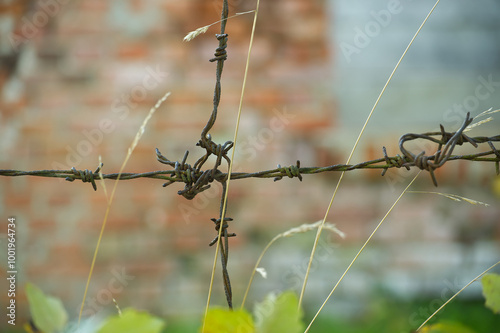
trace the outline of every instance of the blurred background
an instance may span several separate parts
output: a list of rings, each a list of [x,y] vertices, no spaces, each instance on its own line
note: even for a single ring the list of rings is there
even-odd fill
[[[144,1],[7,1],[0,1],[0,168],[21,170],[64,169],[95,170],[101,155],[105,173],[117,172],[136,133],[151,107],[169,90],[172,94],[151,119],[124,171],[147,172],[166,168],[156,161],[155,147],[171,160],[180,160],[189,149],[188,163],[193,164],[204,152],[195,146],[211,112],[216,65],[209,62],[217,46],[218,24],[191,42],[182,42],[186,33],[219,20],[222,0]],[[434,2],[401,0],[374,1],[262,0],[252,52],[235,160],[235,170],[250,172],[291,165],[300,160],[302,166],[325,166],[345,162],[360,130],[389,75]],[[500,234],[499,183],[493,163],[449,162],[436,172],[439,186],[436,190],[427,174],[422,173],[411,190],[452,193],[490,204],[486,206],[453,201],[434,194],[409,193],[405,195],[334,294],[312,332],[337,327],[343,332],[354,332],[357,326],[374,327],[386,317],[393,326],[382,324],[386,331],[408,331],[419,326],[443,302],[498,259]],[[177,194],[181,183],[162,188],[162,180],[138,179],[119,183],[96,264],[84,310],[85,316],[115,314],[115,305],[145,309],[188,332],[182,321],[199,323],[206,302],[215,248],[207,246],[216,234],[211,218],[218,217],[220,185],[216,184],[190,202]],[[500,109],[500,1],[469,2],[463,0],[439,4],[406,56],[382,98],[351,162],[355,163],[382,157],[382,145],[392,157],[399,152],[398,139],[402,134],[436,131],[441,123],[449,132],[459,128],[467,111],[474,116],[489,108]],[[8,216],[17,217],[18,321],[29,319],[23,288],[28,280],[63,301],[71,319],[77,318],[89,269],[106,208],[106,197],[100,183],[95,193],[89,184],[37,177],[1,177],[0,182],[0,213],[5,222]],[[227,216],[234,218],[229,228],[239,236],[230,239],[229,268],[235,305],[239,305],[258,255],[274,236],[291,228],[323,219],[339,175],[331,173],[284,180],[258,179],[232,181]],[[327,219],[345,233],[345,239],[327,231],[323,233],[304,298],[305,322],[310,320],[367,237],[416,173],[393,169],[382,178],[379,171],[355,171],[347,173]],[[249,309],[271,291],[300,290],[315,234],[311,232],[279,240],[269,251],[260,265],[267,270],[267,279],[256,275],[247,304]],[[228,20],[228,56],[222,77],[222,99],[212,137],[218,143],[232,140],[253,19],[253,13]],[[442,316],[453,315],[485,332],[499,322],[483,304],[480,283],[475,283],[460,296],[457,304],[478,305],[474,311],[450,307]],[[499,115],[495,120],[474,129],[470,136],[498,136]],[[254,9],[257,1],[229,0],[230,15]],[[224,306],[225,300],[218,263],[212,304]],[[0,275],[5,282],[6,247],[2,245]],[[2,223],[1,244],[6,244],[6,226]],[[114,183],[106,180],[108,192]],[[8,299],[2,290],[2,305]]]

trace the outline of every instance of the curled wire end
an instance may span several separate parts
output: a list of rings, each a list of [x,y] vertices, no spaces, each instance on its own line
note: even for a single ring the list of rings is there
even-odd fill
[[[90,182],[91,183],[94,190],[94,191],[98,190],[94,179],[94,175],[99,173],[104,163],[100,163],[96,170],[93,172],[87,169],[83,171],[82,170],[78,170],[74,167],[71,168],[73,175],[66,177],[65,180],[72,182],[76,179],[81,179],[83,183],[88,182]]]
[[[282,167],[279,163],[277,167],[280,173],[281,174],[274,178],[274,182],[275,181],[281,180],[284,176],[288,176],[290,178],[297,177],[301,182],[302,180],[302,176],[300,172],[300,162],[301,161],[297,160],[296,165],[294,165],[287,167]]]
[[[169,160],[160,152],[158,148],[156,148],[156,154],[158,162],[169,165],[173,167],[175,163]]]
[[[167,187],[167,186],[172,184],[175,182],[173,180],[169,180],[169,181],[163,184],[162,187]]]
[[[500,158],[500,153],[496,148],[491,141],[488,141],[488,144],[497,158],[497,161],[495,162],[496,174],[497,176],[500,175],[500,162],[499,164]]]

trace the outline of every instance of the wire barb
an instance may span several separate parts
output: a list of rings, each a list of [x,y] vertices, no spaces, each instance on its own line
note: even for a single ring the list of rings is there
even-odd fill
[[[461,145],[467,142],[477,148],[478,146],[477,141],[462,133],[470,125],[473,120],[469,112],[459,130],[453,133],[449,133],[445,131],[443,126],[440,124],[440,132],[436,133],[413,134],[406,134],[401,137],[399,143],[399,148],[404,155],[407,161],[403,166],[415,166],[422,170],[428,171],[435,186],[438,186],[434,171],[445,164],[451,156],[456,145]],[[436,151],[433,155],[425,155],[425,150],[416,155],[407,150],[404,146],[404,143],[416,139],[422,139],[438,143],[438,147]],[[441,135],[441,140],[434,138],[435,135]]]
[[[228,34],[215,34],[216,38],[218,39],[220,43],[219,46],[214,54],[215,57],[208,61],[213,62],[221,60],[227,60],[227,53],[225,49],[227,48]]]
[[[490,147],[497,158],[497,159],[495,162],[496,174],[497,176],[500,175],[500,167],[499,163],[500,159],[500,153],[496,148],[491,141],[489,141],[487,142]]]
[[[282,179],[284,176],[288,176],[290,178],[297,177],[301,182],[302,180],[302,176],[300,173],[300,162],[301,161],[297,160],[296,165],[292,165],[288,167],[283,167],[282,168],[280,164],[277,165],[279,172],[280,170],[280,175],[274,178],[275,182]]]
[[[275,169],[253,172],[235,172],[231,173],[231,179],[264,178],[271,178],[279,180],[286,176],[290,178],[288,174],[295,177],[328,172],[351,171],[361,169],[382,169],[383,176],[388,169],[405,167],[408,171],[413,167],[428,167],[434,170],[450,161],[464,160],[475,162],[495,162],[497,174],[500,161],[500,151],[492,144],[500,141],[500,135],[489,137],[485,136],[469,137],[464,135],[453,138],[455,133],[443,132],[439,131],[420,134],[406,134],[401,137],[399,143],[402,155],[388,156],[386,149],[383,146],[383,157],[376,159],[355,164],[340,164],[318,167],[303,167],[293,166],[284,168],[280,166]],[[215,180],[222,183],[227,180],[228,174],[218,170],[213,174],[214,167],[205,171],[201,170],[202,163],[193,167],[186,163],[188,155],[187,150],[181,163],[170,161],[156,149],[156,158],[161,163],[171,166],[174,170],[162,170],[139,173],[121,173],[119,180],[129,180],[143,178],[161,179],[168,181],[162,185],[167,186],[177,182],[187,183],[188,187],[196,187],[204,190],[203,186],[208,184]],[[85,170],[82,177],[79,171],[67,170],[42,170],[28,171],[4,169],[0,171],[0,176],[16,177],[21,176],[34,176],[56,178],[66,178],[70,181],[83,178],[91,182],[89,175],[85,176]],[[439,144],[436,154],[428,156],[424,159],[422,153],[416,155],[408,151],[404,146],[406,142],[418,139],[423,139]],[[486,151],[481,151],[473,154],[459,155],[452,154],[456,145],[465,144],[466,142],[475,147],[487,143],[491,149]],[[226,151],[231,148],[228,143],[215,150],[217,157],[225,158],[223,154],[218,156],[217,152]],[[118,179],[118,173],[102,174],[102,179]],[[434,138],[441,135],[441,139]],[[455,141],[454,146],[450,140]]]
[[[224,217],[224,223],[222,224],[223,232],[223,236],[225,232],[228,227],[228,223],[226,223],[234,220],[231,218],[226,217],[225,219]],[[215,230],[218,232],[221,226],[221,221],[220,217],[219,219],[212,218],[211,221],[213,221],[215,224]],[[209,246],[212,246],[218,242],[218,235],[209,243]],[[234,233],[229,233],[228,232],[227,237],[234,237],[237,235]]]
[[[100,163],[96,170],[93,172],[87,169],[86,168],[83,172],[82,170],[78,170],[74,167],[71,168],[73,175],[69,176],[64,179],[67,181],[72,182],[76,179],[81,179],[83,183],[87,182],[91,183],[94,190],[95,191],[97,191],[97,187],[94,179],[94,175],[99,173],[102,167],[103,167],[103,163]]]
[[[239,172],[231,172],[231,179],[258,178],[272,178],[276,181],[281,180],[285,177],[292,178],[296,177],[302,182],[303,175],[337,171],[350,171],[358,169],[382,169],[382,177],[391,168],[398,168],[405,167],[408,171],[413,167],[428,171],[434,185],[438,186],[434,171],[443,166],[446,162],[454,160],[466,160],[480,162],[495,162],[496,174],[500,176],[500,153],[492,143],[500,141],[500,135],[489,137],[484,136],[470,137],[464,134],[474,119],[468,113],[461,127],[455,132],[446,132],[442,124],[439,131],[420,134],[407,133],[399,138],[399,148],[402,153],[390,158],[385,147],[382,147],[384,157],[352,165],[348,164],[339,164],[322,167],[301,167],[299,159],[294,166],[282,167],[279,163],[276,169],[255,172],[251,173]],[[193,166],[187,163],[189,151],[185,152],[181,162],[168,160],[156,147],[156,157],[158,162],[170,166],[173,170],[164,170],[142,173],[127,173],[101,174],[102,179],[111,179],[128,180],[140,178],[150,178],[166,180],[163,187],[179,182],[184,183],[184,189],[176,192],[189,200],[194,198],[200,193],[210,188],[212,182],[217,181],[222,184],[223,190],[221,198],[220,219],[212,219],[216,226],[217,236],[210,242],[209,246],[219,243],[221,254],[222,272],[227,303],[232,308],[232,292],[227,268],[229,249],[228,238],[236,236],[236,233],[228,233],[228,222],[233,220],[227,217],[222,218],[224,197],[226,192],[226,182],[230,174],[218,170],[224,159],[230,167],[231,161],[227,153],[234,147],[234,142],[228,140],[223,144],[216,144],[209,133],[216,121],[221,92],[221,78],[224,62],[227,58],[227,47],[228,35],[224,33],[228,10],[227,0],[224,0],[221,27],[221,33],[216,35],[219,43],[211,62],[217,61],[216,78],[213,101],[213,109],[196,145],[205,150],[205,154],[196,161]],[[69,170],[43,170],[31,171],[9,170],[0,170],[0,176],[32,176],[64,178],[68,181],[72,182],[76,179],[91,183],[93,188],[97,190],[94,176],[99,173],[103,165],[102,162],[95,171],[85,170],[77,170],[73,167]],[[424,150],[417,154],[411,152],[405,148],[405,143],[413,140],[426,140],[438,145],[434,154],[428,156]],[[452,155],[457,145],[461,146],[467,143],[471,144],[474,148],[478,148],[479,144],[487,143],[492,150],[466,155]],[[212,155],[216,157],[216,161],[210,169],[202,170],[204,165]]]
[[[404,166],[409,172],[410,168],[406,163],[405,159],[398,154],[394,157],[388,157],[387,153],[386,148],[385,146],[382,147],[385,163],[386,161],[386,166],[383,170],[381,175],[384,176],[388,169],[392,167],[400,168]]]
[[[210,170],[202,171],[198,168],[192,166],[186,162],[189,151],[186,151],[181,163],[168,160],[164,155],[163,156],[157,147],[156,150],[157,160],[161,163],[166,164],[174,168],[173,175],[169,181],[163,184],[163,188],[175,182],[182,182],[186,185],[183,190],[178,191],[178,194],[189,200],[191,200],[198,194],[210,188],[210,184],[215,180],[220,180],[225,179],[222,172],[217,169],[218,164],[216,164],[214,168]],[[211,155],[207,153],[207,158]],[[221,152],[220,156],[224,156]]]

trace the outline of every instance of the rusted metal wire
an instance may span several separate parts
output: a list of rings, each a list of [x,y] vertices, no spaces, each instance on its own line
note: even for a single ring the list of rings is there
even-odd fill
[[[228,233],[227,229],[228,227],[228,222],[233,221],[233,218],[223,217],[222,216],[224,201],[225,194],[227,190],[226,182],[222,182],[222,191],[220,204],[219,217],[218,219],[213,218],[211,219],[215,224],[215,228],[217,235],[212,241],[209,245],[211,246],[219,242],[222,267],[223,283],[227,303],[229,308],[232,308],[232,292],[229,275],[227,268],[227,266],[229,255],[229,245],[228,238],[236,236],[236,233]],[[219,231],[222,227],[221,236],[223,240],[219,241]]]
[[[96,174],[98,174],[103,166],[103,163],[100,163],[100,164],[94,172],[91,171],[87,169],[83,171],[81,170],[77,170],[73,167],[72,166],[71,170],[74,174],[65,178],[66,180],[71,182],[75,180],[75,176],[79,176],[79,180],[80,178],[85,184],[85,182],[89,182],[91,183],[94,190],[95,192],[97,189],[97,187],[95,183],[94,176]]]
[[[228,153],[234,146],[233,141],[227,141],[223,144],[216,144],[209,133],[216,121],[221,94],[221,79],[224,63],[227,58],[227,48],[228,36],[225,32],[226,23],[228,16],[228,1],[223,0],[220,33],[215,35],[219,43],[211,62],[217,62],[213,104],[213,109],[196,145],[204,150],[205,154],[192,165],[187,163],[189,151],[186,151],[181,161],[171,161],[156,148],[156,157],[159,162],[169,166],[173,170],[163,170],[141,173],[122,173],[100,174],[102,164],[93,172],[89,170],[77,170],[73,167],[69,170],[40,170],[32,171],[10,170],[0,170],[0,176],[33,176],[57,178],[64,178],[68,181],[80,180],[91,183],[94,190],[97,190],[96,175],[105,179],[131,180],[141,178],[149,178],[165,180],[163,187],[176,183],[184,183],[184,188],[177,193],[190,200],[209,188],[214,181],[221,183],[223,187],[219,217],[211,219],[215,224],[217,235],[209,245],[219,244],[220,248],[224,289],[228,306],[232,309],[232,292],[227,266],[229,254],[229,238],[237,235],[227,231],[232,218],[222,216],[228,174],[218,170],[224,160],[229,166],[231,162]],[[441,124],[439,132],[428,132],[421,134],[408,133],[402,136],[399,141],[400,154],[389,158],[384,146],[382,158],[355,164],[339,164],[322,167],[301,167],[300,160],[294,165],[286,167],[279,165],[274,169],[250,173],[238,172],[231,174],[231,179],[264,178],[272,178],[277,181],[287,177],[303,180],[303,175],[307,175],[339,171],[350,171],[358,169],[382,169],[382,176],[391,168],[405,168],[409,170],[415,167],[429,172],[433,185],[438,186],[434,171],[450,161],[463,160],[495,163],[496,173],[500,175],[500,153],[492,143],[500,141],[500,135],[489,137],[469,137],[463,133],[473,120],[468,113],[461,127],[455,132],[446,132]],[[424,150],[416,154],[405,148],[405,143],[415,140],[423,140],[437,144],[436,151],[428,156]],[[488,144],[491,150],[467,155],[452,155],[456,147],[469,144],[475,148],[484,143]],[[201,170],[211,155],[217,158],[212,168]],[[219,229],[223,239],[219,240]]]
[[[399,141],[399,148],[402,153],[390,158],[384,146],[382,158],[355,164],[339,164],[323,167],[301,167],[300,160],[294,165],[287,167],[278,166],[274,169],[250,173],[240,172],[231,174],[231,179],[264,178],[273,178],[275,182],[286,177],[291,178],[298,178],[301,182],[304,175],[317,174],[326,172],[349,171],[360,169],[382,169],[382,177],[390,168],[417,168],[428,171],[435,186],[437,182],[434,171],[450,161],[463,160],[479,162],[495,162],[496,175],[500,175],[500,153],[492,142],[500,142],[500,135],[489,137],[482,136],[470,137],[464,134],[464,130],[470,125],[473,120],[468,113],[462,125],[456,132],[446,132],[442,124],[439,132],[428,132],[421,134],[408,133],[402,136]],[[218,169],[223,159],[230,163],[227,153],[233,147],[233,143],[229,141],[222,145],[215,144],[208,133],[197,145],[207,150],[205,155],[196,162],[194,167],[186,162],[190,152],[186,151],[181,162],[169,160],[156,148],[156,157],[159,162],[169,166],[174,170],[164,170],[141,173],[104,174],[98,175],[102,167],[101,163],[94,172],[87,169],[83,171],[72,168],[68,170],[42,170],[32,171],[10,170],[0,170],[0,176],[33,176],[57,178],[63,178],[71,182],[78,180],[91,183],[93,188],[97,191],[96,176],[105,179],[131,180],[141,178],[149,178],[166,180],[165,187],[175,183],[184,183],[184,188],[177,193],[190,200],[200,193],[208,189],[213,181],[221,182],[223,189],[221,200],[220,215],[218,219],[211,219],[215,224],[217,235],[209,245],[212,246],[218,242],[218,232],[223,227],[221,234],[223,241],[219,242],[221,258],[224,289],[228,306],[232,308],[232,291],[227,267],[229,252],[229,244],[228,239],[237,235],[227,231],[228,225],[233,219],[226,216],[222,222],[222,208],[228,174],[222,172]],[[423,140],[437,144],[436,152],[427,156],[423,150],[416,154],[410,151],[405,147],[405,143],[414,140]],[[484,143],[488,144],[490,150],[466,155],[452,155],[456,147],[469,144],[475,148]],[[210,155],[216,155],[217,159],[213,167],[206,170],[200,170]]]
[[[326,172],[345,171],[350,171],[358,169],[382,169],[382,176],[391,168],[405,168],[409,170],[415,167],[429,172],[433,183],[437,187],[437,182],[434,171],[450,161],[463,160],[479,162],[495,162],[496,175],[500,175],[500,153],[492,142],[500,142],[500,135],[489,137],[482,136],[470,137],[464,134],[464,130],[468,127],[473,120],[468,113],[462,125],[456,132],[446,132],[442,124],[439,132],[428,132],[421,134],[408,133],[402,136],[399,141],[399,148],[402,153],[390,158],[384,146],[382,158],[355,164],[339,164],[323,167],[301,167],[299,160],[295,165],[287,167],[278,166],[274,169],[250,173],[240,172],[231,174],[231,179],[264,178],[272,178],[276,181],[286,178],[298,178],[301,182],[304,175],[317,174]],[[164,170],[142,173],[115,173],[98,175],[103,166],[101,163],[94,172],[87,169],[83,171],[72,168],[68,170],[42,170],[32,171],[10,170],[0,170],[0,176],[33,176],[59,178],[63,178],[71,182],[78,180],[91,183],[93,188],[97,191],[96,176],[106,179],[130,180],[140,178],[149,178],[166,180],[165,187],[175,183],[184,183],[184,189],[177,191],[179,195],[191,200],[198,194],[209,188],[212,182],[217,181],[221,183],[223,187],[221,202],[220,215],[218,219],[213,219],[217,236],[209,245],[213,245],[218,242],[218,232],[222,227],[220,247],[224,289],[228,306],[232,309],[232,292],[227,266],[229,254],[229,244],[228,239],[237,235],[228,232],[228,223],[233,219],[226,216],[222,222],[222,208],[228,174],[218,170],[223,158],[229,164],[228,151],[233,147],[233,143],[229,141],[222,145],[214,143],[208,133],[197,145],[205,149],[205,155],[196,162],[194,167],[186,162],[190,152],[186,151],[181,162],[169,160],[156,148],[156,157],[159,162],[170,166],[173,170]],[[433,154],[427,155],[424,150],[416,154],[406,148],[405,143],[414,140],[423,140],[437,144],[436,150]],[[452,155],[457,146],[469,144],[475,148],[486,142],[491,150],[465,155]],[[216,155],[217,159],[213,167],[206,170],[200,170],[210,155]]]
[[[337,164],[321,167],[302,167],[299,162],[295,165],[287,167],[279,167],[273,169],[255,172],[235,172],[231,174],[231,180],[254,178],[272,178],[276,181],[285,178],[299,178],[303,176],[328,172],[349,171],[365,169],[381,169],[383,176],[388,169],[404,167],[408,170],[416,167],[431,172],[448,162],[460,160],[475,162],[491,162],[495,164],[496,173],[499,174],[500,152],[492,143],[500,141],[500,135],[488,137],[484,136],[470,137],[463,134],[463,125],[458,132],[445,132],[443,128],[441,132],[429,132],[418,134],[409,133],[400,137],[399,144],[401,153],[394,156],[388,156],[385,147],[383,147],[383,157],[355,164]],[[163,170],[140,173],[124,173],[120,174],[120,180],[130,180],[142,178],[160,179],[165,180],[164,187],[176,183],[184,183],[188,191],[179,191],[178,193],[190,199],[207,189],[213,181],[226,182],[228,174],[216,169],[215,175],[212,168],[204,171],[193,167],[186,163],[188,151],[181,162],[170,161],[156,149],[157,160],[162,163],[171,166],[174,170]],[[69,181],[80,180],[88,182],[91,176],[95,181],[97,170],[91,175],[92,171],[75,171],[73,167],[69,170],[37,170],[33,171],[11,170],[0,170],[0,176],[32,176],[58,178],[68,178]],[[426,140],[438,145],[435,153],[426,156],[424,152],[416,154],[411,152],[405,147],[405,143],[414,140]],[[473,154],[453,155],[457,145],[461,146],[467,143],[476,148],[481,144],[488,144],[490,150],[482,151]],[[118,179],[118,173],[102,174],[102,179]],[[186,192],[191,192],[194,196],[185,196]],[[468,118],[464,123],[469,121],[473,118]]]
[[[215,180],[219,181],[222,185],[223,189],[221,196],[220,215],[219,219],[211,219],[216,224],[215,228],[217,235],[215,242],[219,244],[220,248],[223,282],[226,299],[229,308],[232,308],[232,292],[229,275],[227,267],[229,252],[229,245],[228,238],[234,234],[229,234],[227,230],[228,226],[227,222],[233,219],[223,217],[225,200],[224,200],[227,187],[225,178],[220,178],[222,172],[217,169],[221,164],[223,159],[230,165],[231,161],[227,154],[234,144],[232,141],[228,141],[221,145],[213,142],[209,132],[215,123],[221,96],[221,79],[224,63],[227,58],[227,46],[228,36],[225,32],[229,9],[227,0],[223,0],[221,16],[221,27],[220,34],[216,34],[219,45],[215,52],[214,57],[208,61],[213,62],[217,61],[216,74],[216,81],[214,90],[213,105],[213,109],[208,121],[201,133],[201,137],[199,141],[196,145],[205,150],[205,155],[199,158],[194,165],[194,168],[186,168],[186,171],[195,176],[201,172],[200,170],[211,155],[215,155],[217,158],[211,170],[204,171],[194,183],[194,179],[187,179],[192,185],[186,185],[184,190],[180,194],[192,199],[199,193],[209,188],[209,184]],[[182,163],[183,167],[188,154],[187,150]],[[219,235],[224,238],[224,242],[218,239]],[[215,244],[212,240],[211,244]]]

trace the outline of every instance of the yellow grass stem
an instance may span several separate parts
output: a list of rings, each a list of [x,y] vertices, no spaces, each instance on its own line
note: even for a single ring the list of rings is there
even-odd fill
[[[418,327],[416,331],[418,331],[431,319],[442,309],[457,296],[470,285],[474,282],[476,281],[489,271],[499,264],[500,264],[500,261],[499,261],[493,265],[486,270],[484,271],[472,280],[466,285],[456,293],[448,300],[442,305],[428,318]]]
[[[146,125],[154,113],[168,97],[171,94],[168,92],[151,108],[148,114],[144,120],[128,150],[127,154],[119,170],[118,175],[113,187],[111,195],[107,202],[107,206],[104,218],[102,224],[100,232],[95,249],[89,273],[84,292],[84,294],[79,313],[78,326],[80,323],[87,294],[90,282],[98,253],[109,214],[119,180],[122,173],[132,153],[143,134],[145,130]]]
[[[420,193],[433,194],[440,195],[457,202],[464,201],[474,205],[480,205],[489,206],[489,204],[479,201],[467,198],[457,195],[453,194],[449,194],[437,192],[421,191],[410,191],[407,193]]]
[[[209,27],[216,24],[228,19],[233,18],[240,15],[248,14],[256,11],[254,10],[250,10],[252,11],[249,11],[238,13],[227,18],[226,19],[217,21],[205,26],[198,28],[195,30],[190,32],[184,37],[183,41],[188,42],[192,40],[201,34],[202,34],[206,33]]]
[[[344,272],[335,285],[321,306],[309,324],[304,333],[307,333],[315,320],[337,288],[340,283],[344,278],[354,263],[373,237],[380,227],[385,220],[392,211],[396,205],[414,182],[422,171],[419,171],[417,174],[408,185],[393,204],[382,219],[365,242]]]
[[[438,0],[436,2],[426,17],[413,37],[394,68],[383,88],[371,110],[359,134],[348,158],[346,164],[349,164],[355,150],[373,113],[392,78],[409,49],[432,13],[440,1]],[[298,306],[301,306],[311,267],[319,239],[325,222],[328,216],[335,197],[346,171],[342,171],[331,199],[324,217],[322,225],[318,229],[311,253],[299,298]]]
[[[263,257],[272,244],[276,241],[281,238],[287,237],[291,237],[297,234],[304,233],[318,228],[322,221],[318,221],[311,224],[304,224],[298,227],[292,228],[284,232],[277,235],[269,242],[261,253],[259,257],[251,274],[251,276],[245,292],[241,306],[241,309],[243,309],[255,274],[257,271],[261,261]],[[336,233],[343,238],[346,236],[332,224],[327,223],[323,226],[326,229]]]

